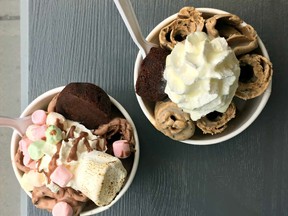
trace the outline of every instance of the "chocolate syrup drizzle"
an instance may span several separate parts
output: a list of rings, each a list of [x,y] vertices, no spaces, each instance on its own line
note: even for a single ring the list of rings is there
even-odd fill
[[[66,139],[67,142],[68,140],[68,138],[76,138],[74,136],[74,132],[76,128],[77,127],[73,125],[70,129],[68,133],[68,135]]]
[[[78,160],[77,153],[78,145],[80,141],[84,138],[83,142],[88,152],[94,151],[93,150],[93,148],[91,147],[89,142],[87,138],[88,137],[88,133],[83,131],[81,132],[80,133],[79,137],[75,138],[74,133],[76,129],[76,127],[75,125],[71,126],[71,127],[64,140],[67,142],[68,142],[69,138],[74,139],[73,142],[72,147],[67,158],[67,162],[70,162],[74,160],[76,161]],[[52,157],[51,161],[49,162],[48,169],[48,173],[44,172],[45,174],[48,178],[48,180],[50,176],[57,167],[57,161],[59,158],[60,151],[62,144],[62,140],[56,144],[57,146],[57,150],[55,154]],[[62,130],[63,132],[64,130],[64,126],[60,121],[58,118],[56,121],[56,126]],[[97,140],[97,142],[96,146],[100,146],[100,140]],[[39,161],[39,166],[41,162],[42,161]]]
[[[51,160],[48,166],[48,173],[46,174],[49,178],[50,176],[57,167],[57,160],[59,157],[59,153],[62,145],[61,141],[57,143],[57,150],[55,154],[53,155]]]
[[[67,162],[71,162],[73,160],[77,161],[78,159],[77,155],[77,151],[78,145],[81,139],[84,138],[85,138],[84,143],[87,148],[87,149],[89,152],[89,148],[87,146],[87,142],[88,142],[88,146],[90,147],[91,148],[89,144],[89,143],[86,137],[88,136],[88,133],[86,132],[80,132],[80,136],[76,138],[73,142],[73,145],[68,156],[67,161]],[[85,143],[86,140],[86,145]]]
[[[60,118],[59,120],[57,117],[55,126],[62,130],[63,132],[64,128],[64,124],[60,122]]]

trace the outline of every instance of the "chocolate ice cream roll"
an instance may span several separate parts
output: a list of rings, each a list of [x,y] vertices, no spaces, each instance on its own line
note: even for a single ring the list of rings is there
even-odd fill
[[[59,92],[58,94],[54,96],[48,105],[47,110],[47,112],[55,112],[56,108],[57,98],[58,100]]]
[[[217,134],[222,132],[226,129],[227,125],[227,124],[231,119],[235,118],[236,112],[236,107],[234,103],[232,102],[229,106],[226,112],[222,113],[214,111],[215,112],[210,113],[198,120],[197,120],[196,124],[198,128],[200,128],[203,132],[205,134]]]
[[[239,59],[241,71],[240,70],[239,85],[236,92],[236,96],[240,98],[245,100],[254,98],[262,94],[267,88],[272,78],[273,71],[272,68],[272,63],[265,57],[261,55],[255,54],[248,54],[243,56]]]
[[[52,192],[49,188],[45,186],[40,186],[42,187],[35,187],[32,193],[32,201],[33,203],[37,208],[44,209],[51,212],[56,204],[60,202],[64,202],[68,204],[72,207],[73,215],[79,215],[83,208],[84,208],[88,201],[88,199],[84,194],[69,187],[65,188],[60,188],[58,192],[56,193]]]

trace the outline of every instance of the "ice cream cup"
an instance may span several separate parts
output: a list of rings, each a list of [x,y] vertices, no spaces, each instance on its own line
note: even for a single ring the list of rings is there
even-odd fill
[[[265,106],[270,96],[271,92],[272,85],[270,81],[269,86],[263,94],[255,98],[246,101],[242,100],[236,100],[237,111],[236,117],[233,121],[229,122],[229,125],[222,133],[214,135],[204,134],[200,133],[196,133],[189,139],[181,141],[181,142],[189,144],[200,145],[206,145],[219,143],[230,139],[234,137],[246,129],[250,125],[254,122],[254,121],[259,115]],[[137,99],[140,106],[143,112],[150,122],[155,128],[155,122],[154,111],[155,103],[150,102],[142,98],[136,94]],[[177,15],[178,14],[174,14],[161,22],[149,33],[146,39],[151,42],[159,44],[158,36],[161,29],[176,19]],[[227,14],[228,12],[222,10],[210,8],[196,8],[205,16],[211,16],[217,14]],[[139,69],[143,60],[140,51],[137,56],[134,68],[134,85],[135,87],[139,73]],[[268,53],[262,41],[258,35],[258,44],[263,56],[269,59]]]
[[[93,208],[90,206],[84,208],[80,215],[90,215],[99,213],[106,210],[112,206],[123,196],[130,186],[135,176],[137,170],[139,159],[139,144],[138,135],[134,124],[131,118],[127,112],[120,103],[116,101],[113,97],[109,96],[112,103],[123,115],[132,126],[135,140],[135,147],[136,151],[135,152],[133,164],[132,169],[130,173],[127,177],[128,177],[125,184],[121,190],[110,204],[105,206],[97,207],[93,206]],[[32,101],[22,113],[20,117],[24,117],[32,114],[34,110],[41,109],[46,109],[49,103],[55,95],[57,95],[65,87],[57,87],[59,88],[52,89],[42,94]],[[10,152],[12,164],[13,169],[19,183],[21,178],[23,174],[16,166],[14,158],[17,151],[19,144],[20,137],[16,131],[12,135]],[[30,198],[32,197],[32,193],[25,191]]]

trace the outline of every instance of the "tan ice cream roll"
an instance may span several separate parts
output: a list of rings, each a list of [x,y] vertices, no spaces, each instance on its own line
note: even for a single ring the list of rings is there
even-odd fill
[[[193,136],[193,135],[195,131],[195,126],[188,113],[183,112],[176,104],[171,101],[166,101],[168,102],[158,102],[156,103],[155,112],[156,128],[164,134],[175,140],[183,140],[188,139]]]
[[[198,127],[202,130],[204,134],[217,134],[223,132],[227,127],[228,122],[236,116],[236,107],[234,103],[232,102],[229,106],[227,110],[223,114],[221,113],[211,113],[203,117],[196,122],[197,126]]]
[[[255,54],[249,54],[242,56],[239,60],[241,69],[239,82],[239,86],[236,92],[236,96],[240,98],[245,100],[254,98],[262,94],[268,87],[271,81],[273,73],[272,64],[267,58],[261,55]]]

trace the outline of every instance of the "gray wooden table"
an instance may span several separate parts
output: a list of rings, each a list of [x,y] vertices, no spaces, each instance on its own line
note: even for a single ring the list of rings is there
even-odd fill
[[[23,17],[23,26],[27,28],[28,44],[22,44],[29,55],[28,62],[22,64],[28,68],[22,68],[24,100],[28,87],[27,103],[46,90],[75,81],[85,81],[97,84],[118,100],[130,113],[138,129],[141,147],[141,156],[138,172],[131,187],[120,201],[110,209],[100,215],[134,216],[138,215],[149,216],[239,216],[255,216],[259,215],[276,216],[288,215],[288,108],[287,90],[288,28],[287,24],[288,10],[288,0],[245,0],[241,1],[221,0],[201,0],[197,1],[187,0],[131,0],[144,35],[147,35],[150,30],[164,18],[175,13],[183,6],[210,7],[221,9],[238,15],[255,28],[268,49],[274,68],[273,86],[271,98],[264,110],[255,122],[246,130],[235,138],[220,144],[208,146],[195,146],[174,142],[156,131],[150,124],[140,109],[135,97],[133,83],[133,67],[138,50],[129,35],[112,0],[26,0],[21,9],[29,12],[27,17]],[[47,212],[35,209],[28,198],[27,205],[27,215],[49,215]]]

